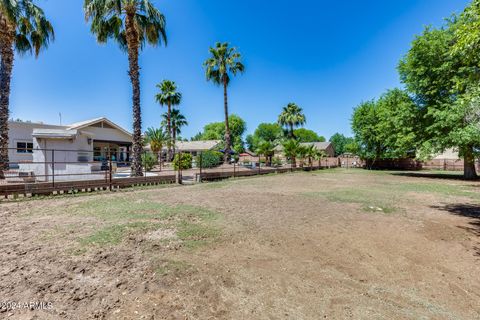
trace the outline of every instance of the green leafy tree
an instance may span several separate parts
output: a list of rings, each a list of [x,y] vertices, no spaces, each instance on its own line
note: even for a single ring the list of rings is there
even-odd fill
[[[224,105],[225,123],[224,138],[225,150],[224,159],[226,163],[230,157],[231,143],[232,141],[229,123],[228,100],[227,88],[231,80],[231,77],[244,72],[245,68],[241,61],[241,54],[233,47],[229,47],[229,43],[223,43],[217,42],[214,47],[209,48],[211,56],[203,63],[206,70],[206,77],[208,81],[212,81],[214,84],[223,86],[224,92]]]
[[[285,127],[288,132],[289,139],[295,138],[294,132],[294,128],[300,126],[304,125],[306,122],[306,118],[301,107],[300,107],[294,103],[290,103],[285,107],[284,107],[281,113],[278,118],[278,122],[281,126]]]
[[[338,133],[336,133],[328,140],[332,143],[335,150],[335,155],[336,157],[350,151],[346,151],[346,146],[354,142],[354,138],[350,137],[346,137],[345,135]]]
[[[155,96],[156,101],[162,106],[167,106],[167,110],[166,117],[164,117],[168,135],[171,141],[168,145],[168,160],[172,160],[172,147],[174,147],[175,143],[176,132],[174,130],[172,124],[172,107],[177,106],[181,103],[182,95],[177,89],[175,82],[169,80],[165,80],[156,85],[160,92]]]
[[[141,156],[143,166],[147,172],[152,170],[154,167],[157,161],[157,159],[153,154],[144,152]]]
[[[345,143],[344,151],[345,153],[349,153],[355,155],[359,155],[360,153],[360,148],[359,144],[355,141],[354,140],[350,142],[346,144]]]
[[[294,129],[294,135],[297,140],[302,143],[319,142],[324,142],[326,141],[325,137],[321,136],[319,136],[315,131],[304,128]]]
[[[275,145],[270,141],[261,141],[255,151],[258,155],[262,155],[265,156],[267,166],[271,166],[272,164],[272,159],[274,155],[275,151]]]
[[[197,155],[195,159],[197,166],[204,168],[213,168],[218,166],[223,163],[222,162],[223,158],[223,154],[217,151],[210,150],[201,153]]]
[[[233,150],[237,153],[241,153],[244,149],[243,136],[246,130],[246,122],[240,117],[234,114],[229,116],[230,138],[233,143]],[[205,125],[203,132],[199,135],[195,136],[195,139],[202,140],[221,140],[223,145],[222,148],[226,149],[225,148],[226,143],[224,139],[225,135],[225,124],[222,122],[216,122]]]
[[[383,94],[376,103],[377,114],[379,119],[377,126],[378,131],[383,144],[385,148],[383,156],[387,158],[403,158],[415,155],[418,144],[417,134],[421,128],[417,119],[421,116],[419,109],[410,96],[405,91],[398,89],[392,89]]]
[[[8,169],[9,158],[8,155],[8,139],[9,130],[8,126],[11,83],[12,73],[15,55],[15,51],[20,55],[28,53],[33,53],[37,58],[42,49],[47,48],[51,40],[54,40],[54,31],[52,25],[47,19],[42,9],[36,5],[30,0],[0,0],[0,57],[1,61],[0,66],[0,178],[4,179],[3,170]]]
[[[476,98],[476,90],[478,86],[480,58],[477,51],[479,40],[478,24],[479,2],[474,0],[461,16],[448,20],[442,28],[436,29],[429,27],[413,41],[411,48],[399,65],[401,79],[408,91],[414,98],[417,103],[420,114],[418,119],[422,126],[417,130],[417,138],[420,143],[419,152],[422,158],[427,158],[448,148],[459,148],[461,154],[464,158],[464,178],[469,179],[477,179],[475,168],[475,152],[480,145],[478,136],[472,132],[473,125],[467,120],[469,109],[465,106],[471,106]]]
[[[176,154],[172,163],[175,170],[186,170],[192,168],[192,164],[193,158],[191,154],[187,153],[180,153]]]
[[[164,42],[166,45],[167,40],[165,28],[165,18],[161,12],[155,8],[149,0],[84,0],[84,6],[85,16],[87,20],[91,20],[91,32],[96,35],[97,42],[106,43],[110,38],[117,42],[122,50],[127,52],[129,64],[129,74],[132,87],[133,138],[133,148],[132,171],[135,176],[143,176],[141,159],[142,149],[142,128],[140,94],[139,52],[143,47],[146,42],[154,46]]]
[[[363,102],[355,109],[352,118],[352,129],[359,144],[361,157],[365,159],[371,159],[376,160],[381,158],[385,149],[383,143],[378,126],[379,118],[376,106],[376,102],[372,100],[372,101]]]
[[[403,91],[399,89],[394,89],[388,91],[380,97],[377,101],[373,100],[362,104],[354,110],[354,114],[352,120],[352,129],[359,147],[360,154],[363,158],[375,161],[381,159],[400,158],[404,158],[415,154],[416,147],[418,143],[417,140],[419,110],[411,98]]]
[[[259,144],[264,141],[267,141],[275,144],[281,139],[283,135],[283,131],[280,125],[276,123],[261,123],[254,132],[253,135],[248,135],[246,139],[247,146],[250,150],[254,150],[258,148]]]

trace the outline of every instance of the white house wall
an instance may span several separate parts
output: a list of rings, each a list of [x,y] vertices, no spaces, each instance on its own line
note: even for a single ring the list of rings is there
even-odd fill
[[[33,138],[33,144],[34,150],[32,163],[20,163],[20,172],[33,172],[39,181],[51,181],[52,172],[52,160],[54,160],[54,165],[55,181],[61,181],[91,179],[92,168],[98,166],[90,163],[79,162],[79,156],[89,162],[93,162],[93,142],[88,143],[89,136],[81,134],[72,140]]]
[[[107,128],[103,128],[90,126],[85,128],[79,129],[93,134],[94,136],[94,140],[114,141],[119,142],[129,142],[133,141],[131,136],[126,134],[119,130],[115,129]]]
[[[8,147],[12,149],[9,150],[9,156],[10,162],[15,163],[26,161],[32,161],[34,156],[30,153],[18,153],[13,149],[17,147],[17,142],[33,142],[33,138],[32,135],[34,128],[40,129],[47,128],[60,129],[64,129],[65,127],[35,123],[21,122],[9,122],[9,142]]]

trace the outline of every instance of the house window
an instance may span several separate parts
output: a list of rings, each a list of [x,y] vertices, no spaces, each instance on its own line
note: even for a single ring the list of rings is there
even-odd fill
[[[29,154],[33,153],[33,143],[31,142],[17,142],[17,153],[24,153],[22,154],[29,153]]]
[[[93,157],[94,155],[94,161],[102,161],[102,157],[101,148],[99,147],[94,147],[94,152]]]

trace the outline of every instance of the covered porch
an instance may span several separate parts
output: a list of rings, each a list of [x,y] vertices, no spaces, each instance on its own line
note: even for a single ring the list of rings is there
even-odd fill
[[[113,161],[117,162],[122,163],[122,162],[127,164],[130,160],[131,156],[132,142],[122,141],[93,140],[93,157],[94,161]]]

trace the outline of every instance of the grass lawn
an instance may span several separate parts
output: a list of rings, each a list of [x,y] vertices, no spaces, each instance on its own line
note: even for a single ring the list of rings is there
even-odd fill
[[[138,189],[84,196],[67,196],[0,203],[0,217],[4,222],[0,236],[4,244],[0,248],[1,296],[13,301],[47,301],[53,304],[52,310],[16,310],[7,312],[13,317],[34,317],[53,319],[143,319],[396,319],[480,319],[480,183],[457,180],[455,175],[432,175],[336,169],[227,180],[190,186]]]

